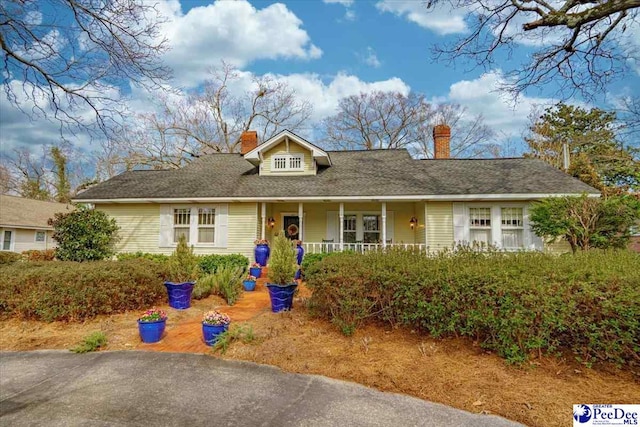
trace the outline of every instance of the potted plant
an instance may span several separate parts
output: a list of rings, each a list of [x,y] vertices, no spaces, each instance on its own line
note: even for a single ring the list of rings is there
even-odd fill
[[[260,278],[262,269],[259,263],[253,263],[250,267],[250,275],[256,277],[256,278]]]
[[[199,272],[198,259],[194,254],[192,248],[188,246],[185,236],[181,236],[176,249],[169,258],[168,263],[168,270],[169,276],[175,282],[165,282],[164,284],[167,289],[170,307],[178,309],[186,309],[190,307],[191,294],[197,277]]]
[[[228,315],[222,313],[216,310],[206,312],[203,316],[202,323],[203,338],[206,345],[211,347],[218,340],[219,335],[227,331],[231,320]]]
[[[243,286],[245,291],[253,291],[255,290],[256,282],[256,277],[250,274],[245,278],[243,282]]]
[[[160,341],[166,326],[167,314],[162,310],[153,308],[144,312],[137,321],[138,323],[139,333],[141,340],[145,343],[154,343]]]
[[[270,251],[269,244],[268,240],[264,239],[259,239],[254,241],[255,246],[254,253],[255,260],[258,265],[263,267],[266,266],[270,256]]]
[[[297,283],[293,279],[298,267],[296,263],[296,253],[292,245],[291,241],[279,232],[274,239],[269,267],[267,289],[268,287],[273,312],[279,312],[285,310],[290,310],[292,307],[294,293],[297,287]]]

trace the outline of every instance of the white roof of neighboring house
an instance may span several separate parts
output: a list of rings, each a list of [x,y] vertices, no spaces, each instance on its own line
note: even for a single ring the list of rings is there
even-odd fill
[[[53,218],[54,214],[60,212],[68,212],[75,208],[69,204],[28,199],[16,196],[0,195],[0,227],[21,228],[54,229],[47,224],[48,218]]]

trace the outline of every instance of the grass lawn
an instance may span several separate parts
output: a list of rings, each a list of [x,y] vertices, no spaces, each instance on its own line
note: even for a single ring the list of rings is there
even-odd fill
[[[369,326],[357,330],[353,337],[344,337],[330,322],[310,318],[299,302],[293,312],[280,314],[264,312],[247,322],[254,330],[255,340],[249,343],[234,342],[226,353],[215,357],[250,361],[277,366],[291,372],[325,375],[334,378],[356,382],[385,391],[407,394],[477,413],[492,413],[532,426],[565,426],[571,423],[572,403],[640,403],[640,373],[599,366],[590,370],[570,359],[546,358],[537,359],[522,367],[509,366],[498,356],[486,352],[469,340],[459,339],[434,340],[409,330]],[[131,312],[123,314],[104,316],[82,323],[43,323],[31,321],[9,320],[0,321],[0,351],[72,348],[93,331],[104,331],[109,341],[105,350],[122,350],[145,349],[138,336],[136,321],[139,312]],[[170,321],[175,323],[200,317],[203,311],[224,305],[220,298],[211,297],[195,302],[190,310],[170,312]],[[210,351],[203,343],[200,352]]]

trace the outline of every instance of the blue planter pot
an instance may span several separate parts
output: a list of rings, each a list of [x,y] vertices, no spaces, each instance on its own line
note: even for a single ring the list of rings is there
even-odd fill
[[[141,340],[145,343],[155,343],[161,340],[163,334],[166,326],[166,319],[157,321],[147,322],[138,320],[139,333]]]
[[[221,325],[210,325],[203,323],[202,324],[203,338],[206,345],[211,346],[215,344],[218,339],[219,335],[223,333],[228,330],[229,324]]]
[[[304,254],[304,249],[301,245],[297,245],[296,249],[297,263],[299,265],[303,264],[302,263],[303,258]]]
[[[293,297],[296,289],[298,285],[294,283],[292,284],[282,286],[275,284],[266,284],[269,291],[270,301],[271,299],[272,312],[276,313],[281,311],[290,310],[292,309],[293,301]]]
[[[260,278],[262,269],[259,267],[251,267],[250,270],[250,275],[256,277],[256,278]]]
[[[294,279],[297,280],[301,279],[302,274],[301,269],[298,269],[295,274]]]
[[[252,281],[246,280],[244,281],[243,282],[243,286],[245,291],[255,291],[256,281]]]
[[[191,282],[179,283],[165,282],[164,284],[167,289],[169,302],[170,307],[177,309],[186,309],[190,307],[191,294],[195,283]]]
[[[259,244],[255,246],[254,252],[255,262],[259,264],[263,267],[267,265],[268,259],[270,255],[270,249],[268,245],[266,244]]]

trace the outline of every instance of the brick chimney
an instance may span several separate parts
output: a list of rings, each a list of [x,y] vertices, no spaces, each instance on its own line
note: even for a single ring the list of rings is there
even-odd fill
[[[246,131],[241,134],[240,138],[241,146],[241,153],[243,155],[257,147],[258,143],[257,131]]]
[[[450,143],[451,131],[449,126],[445,124],[441,124],[434,126],[433,130],[434,150],[434,159],[446,159],[450,158]]]

